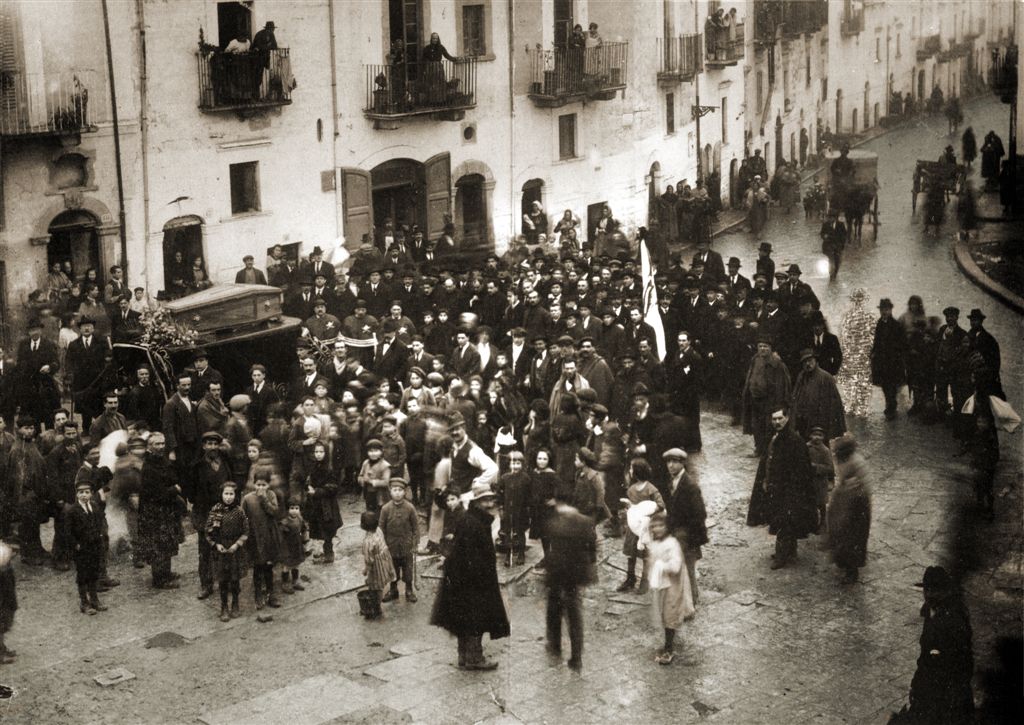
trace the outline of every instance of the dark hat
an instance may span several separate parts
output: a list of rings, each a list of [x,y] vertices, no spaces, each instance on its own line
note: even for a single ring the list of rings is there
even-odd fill
[[[254,256],[250,254],[248,254],[242,257],[243,262],[254,260]]]
[[[511,330],[511,337],[526,337],[526,330],[521,327],[516,327]]]
[[[959,308],[953,306],[949,306],[943,310],[942,314],[945,316],[955,316],[959,317],[960,313]]]
[[[378,439],[372,439],[367,442],[365,446],[367,450],[375,448],[378,449],[383,449],[383,443]]]
[[[27,329],[33,329],[42,328],[43,326],[41,322],[38,318],[33,317],[28,321]],[[89,318],[82,317],[83,322]]]
[[[409,369],[409,374],[417,374],[421,378],[426,378],[426,374],[422,367],[418,366],[414,366]]]
[[[770,253],[773,251],[772,244],[768,242],[763,242],[758,246],[759,251]]]
[[[809,428],[808,434],[810,435],[816,432],[820,433],[824,435],[825,431],[822,426],[813,426]]]
[[[395,332],[399,330],[400,326],[398,321],[393,318],[386,318],[382,324],[382,332],[386,333]]]
[[[366,308],[368,307],[367,302],[363,299],[357,299],[355,303],[354,308]]]
[[[592,405],[596,403],[598,399],[597,392],[592,388],[585,388],[577,391],[576,395],[581,404]]]
[[[557,338],[557,344],[560,346],[575,346],[575,340],[571,336],[567,335],[562,335]]]
[[[315,273],[314,278],[315,279],[317,279],[322,278],[326,280],[328,276],[326,272],[322,270],[320,271]]]
[[[324,298],[320,297],[319,297],[314,300],[314,307],[319,306],[325,306],[326,308],[326,302]],[[317,276],[321,276],[323,275],[319,275]]]
[[[194,351],[192,358],[192,362],[196,361],[200,359],[208,359],[208,354],[206,350],[202,348],[199,348]]]
[[[819,325],[825,326],[825,318],[823,314],[820,310],[812,313],[810,317],[810,323],[812,326]]]
[[[753,276],[754,279],[761,278],[767,280],[768,276],[764,271],[757,271]]]
[[[946,590],[953,588],[953,581],[947,570],[941,566],[930,566],[926,568],[922,581],[913,585],[920,588]]]
[[[799,358],[801,363],[808,359],[814,359],[815,357],[814,352],[810,349],[804,349],[800,351]]]
[[[650,390],[648,386],[642,382],[638,382],[633,388],[633,397],[645,396],[645,397],[650,395]]]
[[[462,414],[458,412],[450,414],[448,421],[448,430],[451,431],[460,427],[464,427],[466,424],[465,420]]]
[[[75,488],[76,492],[81,489],[86,489],[92,491],[92,486],[88,479],[81,479],[75,484]]]
[[[630,359],[635,360],[637,359],[637,352],[631,349],[626,349],[619,353],[617,357],[618,360]]]
[[[609,412],[606,406],[598,403],[598,404],[593,405],[591,409],[596,418],[605,418],[608,416]]]
[[[577,342],[577,344],[581,345],[585,342],[589,342],[593,344],[594,343],[594,339],[593,335],[589,334],[584,334],[586,335],[581,336]]]
[[[300,286],[313,286],[313,280],[309,277],[304,276],[299,282]]]
[[[774,342],[772,336],[769,334],[765,333],[761,334],[757,337],[757,343],[760,344],[762,343],[774,346]]]
[[[986,317],[979,308],[973,308],[969,314],[968,317],[969,320],[982,320],[986,319]]]
[[[390,488],[398,486],[404,489],[408,487],[408,485],[404,478],[400,476],[392,476],[389,480],[388,486],[389,490]]]
[[[323,254],[323,249],[319,246],[315,246],[311,253],[310,252],[310,256],[321,255]]]
[[[219,443],[223,441],[223,437],[218,432],[214,431],[208,431],[201,435],[201,440],[204,442],[212,440],[219,444]]]
[[[91,318],[87,316],[82,316],[79,322],[79,327],[90,324],[95,326],[96,322]],[[41,323],[34,326],[37,327],[42,327]],[[29,328],[31,329],[33,326],[30,322]]]
[[[894,306],[892,302],[889,298],[882,298],[878,304],[879,309],[893,309]]]
[[[798,275],[802,274],[801,270],[798,264],[791,264],[787,270],[789,274],[793,274]]]
[[[611,307],[605,306],[600,309],[599,314],[600,317],[610,316],[614,317],[617,315]]]
[[[730,257],[728,261],[728,267],[734,267],[738,268],[742,266],[739,258],[735,257]]]

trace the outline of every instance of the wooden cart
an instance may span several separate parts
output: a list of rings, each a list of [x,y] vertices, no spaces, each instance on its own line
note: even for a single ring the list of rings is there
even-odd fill
[[[944,193],[944,197],[947,203],[951,195],[959,195],[964,185],[966,177],[966,167],[961,164],[954,164],[942,161],[934,161],[918,160],[916,166],[913,179],[912,196],[912,211],[916,212],[918,194],[926,193],[939,187]]]

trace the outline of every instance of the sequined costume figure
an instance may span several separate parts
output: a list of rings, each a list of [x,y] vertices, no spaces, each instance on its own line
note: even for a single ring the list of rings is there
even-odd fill
[[[852,306],[843,313],[840,329],[840,339],[843,352],[843,364],[836,379],[847,413],[862,417],[866,416],[872,392],[870,353],[876,319],[864,307],[866,292],[858,287],[851,295]]]

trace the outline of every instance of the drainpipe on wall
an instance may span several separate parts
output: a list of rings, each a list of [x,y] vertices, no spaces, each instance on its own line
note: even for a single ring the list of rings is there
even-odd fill
[[[337,163],[337,142],[340,135],[337,90],[336,36],[335,23],[334,0],[328,0],[330,62],[331,68],[331,93],[332,127],[331,150],[332,170],[334,181],[336,240],[342,238],[344,233],[343,216],[343,206],[341,182],[341,175]]]
[[[507,7],[508,85],[510,132],[509,136],[510,158],[509,196],[510,200],[510,233],[506,249],[510,247],[516,235],[516,226],[519,215],[516,204],[515,194],[516,182],[515,146],[514,95],[514,31],[513,27],[514,11],[514,0],[508,0]]]
[[[124,190],[118,116],[114,70],[112,58],[112,49],[110,36],[109,17],[107,0],[101,0],[102,6],[107,64],[110,91],[117,186],[118,202],[119,231],[121,246],[121,256],[120,265],[127,268],[128,257],[127,250],[125,211],[124,206]]]
[[[140,115],[140,137],[142,172],[143,202],[143,224],[144,240],[142,262],[142,277],[148,290],[152,286],[148,277],[148,247],[150,235],[149,194],[148,159],[148,90],[146,44],[146,35],[144,11],[144,0],[136,0],[137,21],[139,28],[139,54],[140,58],[139,75]]]

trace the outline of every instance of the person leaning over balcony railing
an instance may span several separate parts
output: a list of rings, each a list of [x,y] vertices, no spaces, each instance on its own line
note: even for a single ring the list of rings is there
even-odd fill
[[[425,63],[422,72],[422,95],[425,102],[430,105],[443,105],[447,98],[447,87],[445,70],[441,59],[446,59],[454,63],[458,62],[459,58],[452,56],[441,42],[437,32],[431,34],[430,41],[422,50],[422,59]]]

